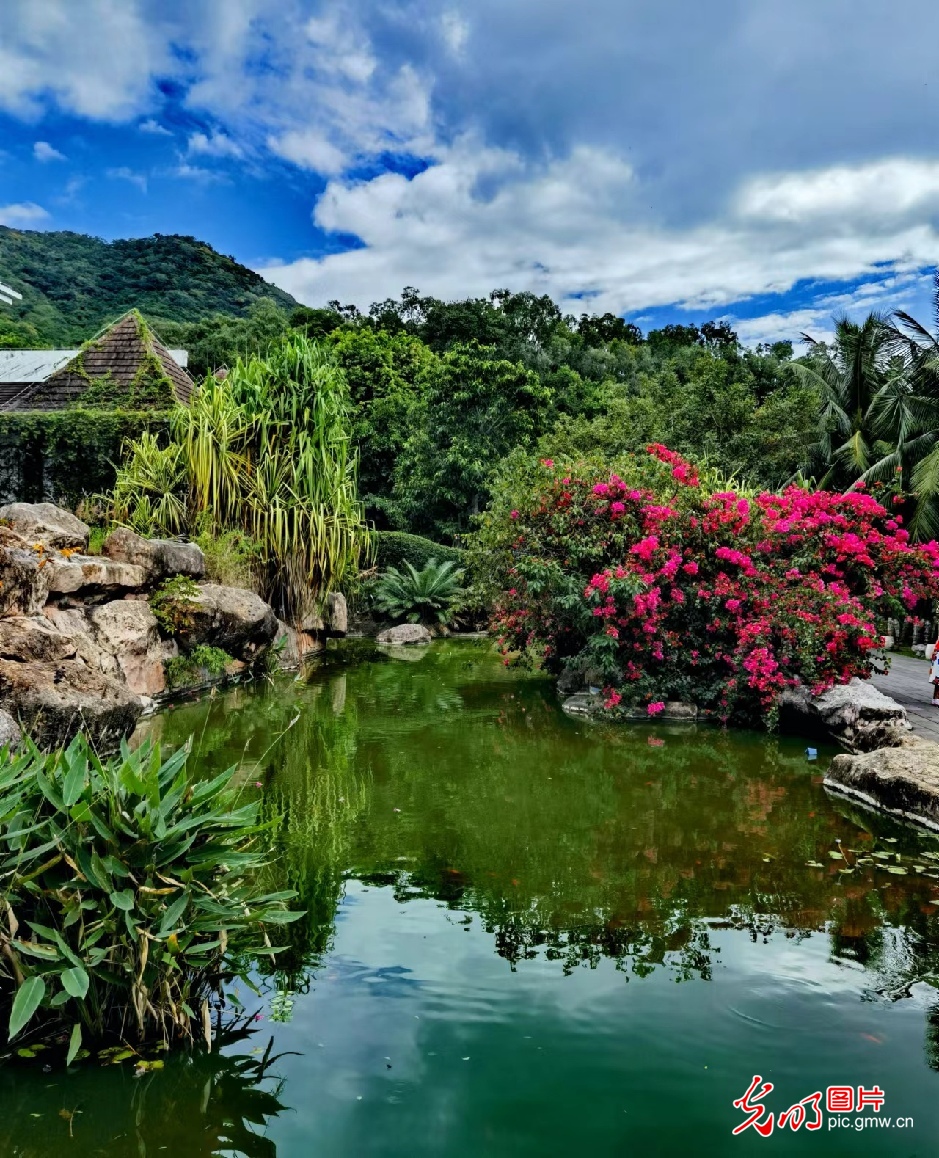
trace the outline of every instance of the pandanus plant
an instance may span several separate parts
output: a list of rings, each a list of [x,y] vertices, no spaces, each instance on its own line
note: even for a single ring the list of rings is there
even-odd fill
[[[142,440],[130,446],[113,495],[113,518],[146,533],[191,533],[209,528],[217,534],[237,530],[251,536],[259,547],[262,594],[287,618],[299,620],[356,569],[369,550],[369,537],[357,491],[357,454],[349,442],[350,404],[344,376],[332,359],[304,335],[292,332],[261,356],[239,361],[224,381],[208,376],[187,407],[179,407],[172,417],[170,446],[164,449]],[[176,498],[158,503],[159,490]]]

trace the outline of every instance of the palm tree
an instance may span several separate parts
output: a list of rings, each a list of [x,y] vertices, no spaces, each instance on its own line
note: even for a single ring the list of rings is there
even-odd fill
[[[818,440],[809,448],[805,469],[819,477],[819,486],[847,489],[862,479],[866,481],[880,479],[909,467],[907,447],[918,431],[922,409],[909,383],[908,361],[896,347],[894,331],[885,317],[872,312],[861,325],[842,317],[836,320],[834,341],[829,345],[802,334],[811,351],[794,366],[803,381],[817,389],[821,402]]]
[[[904,457],[910,466],[909,477],[916,500],[916,507],[910,525],[919,538],[939,537],[939,270],[934,283],[934,321],[936,330],[932,333],[905,311],[896,311],[893,316],[891,344],[907,362],[907,373],[913,396],[911,407],[917,415],[917,431],[907,440]]]

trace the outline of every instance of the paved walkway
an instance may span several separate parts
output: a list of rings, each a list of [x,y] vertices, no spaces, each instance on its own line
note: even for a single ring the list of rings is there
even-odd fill
[[[924,659],[895,654],[891,654],[891,671],[886,675],[875,675],[871,682],[881,691],[903,705],[906,709],[915,734],[934,741],[939,741],[939,707],[931,704],[931,691],[929,681],[930,664]]]

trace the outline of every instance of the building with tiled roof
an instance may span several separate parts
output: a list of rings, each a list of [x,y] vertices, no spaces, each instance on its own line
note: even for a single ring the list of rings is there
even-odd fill
[[[187,404],[195,385],[186,370],[187,355],[185,351],[167,349],[137,311],[130,311],[78,350],[0,350],[0,411],[41,411],[60,410],[75,406],[111,406],[132,409],[167,409],[177,402]]]

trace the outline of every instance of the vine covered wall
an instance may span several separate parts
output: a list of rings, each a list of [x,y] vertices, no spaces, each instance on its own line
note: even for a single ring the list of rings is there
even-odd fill
[[[123,444],[149,430],[159,436],[168,432],[169,411],[125,409],[93,409],[76,407],[57,411],[14,412],[0,413],[0,498],[4,503],[15,501],[32,502],[53,501],[72,508],[85,497],[110,490],[113,486]]]

